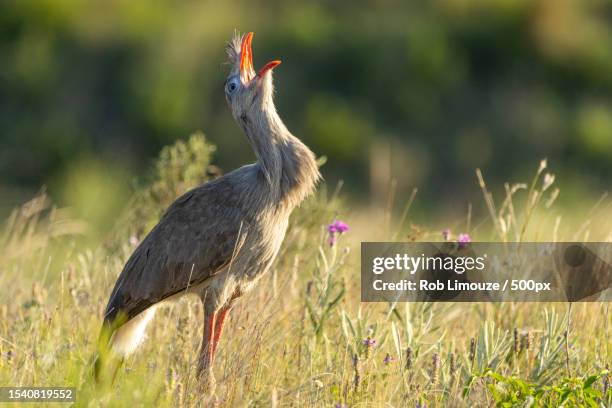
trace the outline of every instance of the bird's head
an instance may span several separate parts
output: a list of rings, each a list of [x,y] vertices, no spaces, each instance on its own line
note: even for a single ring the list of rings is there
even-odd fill
[[[233,115],[237,119],[249,114],[263,111],[272,106],[272,96],[273,92],[272,75],[273,68],[280,64],[280,60],[273,60],[264,65],[257,73],[254,69],[252,58],[252,45],[253,32],[240,36],[236,34],[226,47],[231,66],[231,70],[225,83],[225,95]]]

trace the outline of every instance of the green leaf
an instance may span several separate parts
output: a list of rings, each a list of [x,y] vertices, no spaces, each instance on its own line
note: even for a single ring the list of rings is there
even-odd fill
[[[489,376],[493,378],[498,381],[502,382],[506,382],[507,380],[506,378],[496,372],[490,371],[486,374]]]
[[[587,389],[591,387],[593,383],[594,383],[599,380],[600,376],[598,375],[591,375],[584,381],[583,385],[583,389]]]
[[[330,311],[343,297],[345,293],[345,288],[343,287],[338,295],[328,304],[327,311]]]
[[[309,316],[314,329],[316,330],[316,329],[318,325],[318,320],[316,316],[315,312],[310,300],[306,298],[306,306],[309,313]]]
[[[570,389],[566,390],[561,394],[561,398],[560,403],[562,404],[568,399],[572,392],[573,391],[569,390]]]
[[[465,398],[468,396],[475,381],[475,380],[479,377],[475,375],[471,375],[469,380],[468,381],[468,382],[464,388],[463,393],[463,397]]]

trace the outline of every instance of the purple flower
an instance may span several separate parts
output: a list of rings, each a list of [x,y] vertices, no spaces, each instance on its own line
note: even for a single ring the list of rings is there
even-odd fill
[[[451,230],[447,228],[443,230],[442,233],[444,240],[447,241],[449,240],[451,234]]]
[[[334,408],[347,408],[347,405],[339,402],[334,405]]]
[[[376,345],[376,340],[369,337],[363,340],[363,344],[367,347],[372,347]]]
[[[328,226],[329,239],[328,240],[330,246],[334,246],[337,241],[337,235],[341,235],[349,230],[349,228],[347,224],[339,220],[335,220],[330,224]]]
[[[383,361],[386,365],[390,364],[396,360],[394,359],[396,358],[392,357],[388,352],[383,360]]]
[[[334,221],[334,222],[328,225],[328,232],[331,234],[337,233],[341,234],[346,232],[349,230],[349,226],[345,222],[337,220]]]
[[[458,235],[457,240],[459,248],[463,248],[467,247],[467,244],[471,242],[471,237],[468,235],[470,234],[462,233]]]

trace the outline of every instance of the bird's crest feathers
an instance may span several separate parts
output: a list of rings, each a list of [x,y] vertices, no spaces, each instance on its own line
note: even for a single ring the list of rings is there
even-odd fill
[[[228,56],[230,64],[237,64],[240,60],[240,56],[242,40],[244,36],[239,33],[239,31],[235,30],[232,38],[226,45],[226,52]]]

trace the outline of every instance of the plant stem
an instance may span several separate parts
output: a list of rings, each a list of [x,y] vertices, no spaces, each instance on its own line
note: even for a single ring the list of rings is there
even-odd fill
[[[566,329],[564,334],[565,340],[566,369],[568,378],[569,377],[571,377],[570,361],[569,350],[569,336],[570,332],[572,303],[570,301],[569,305],[568,312],[567,324]]]

